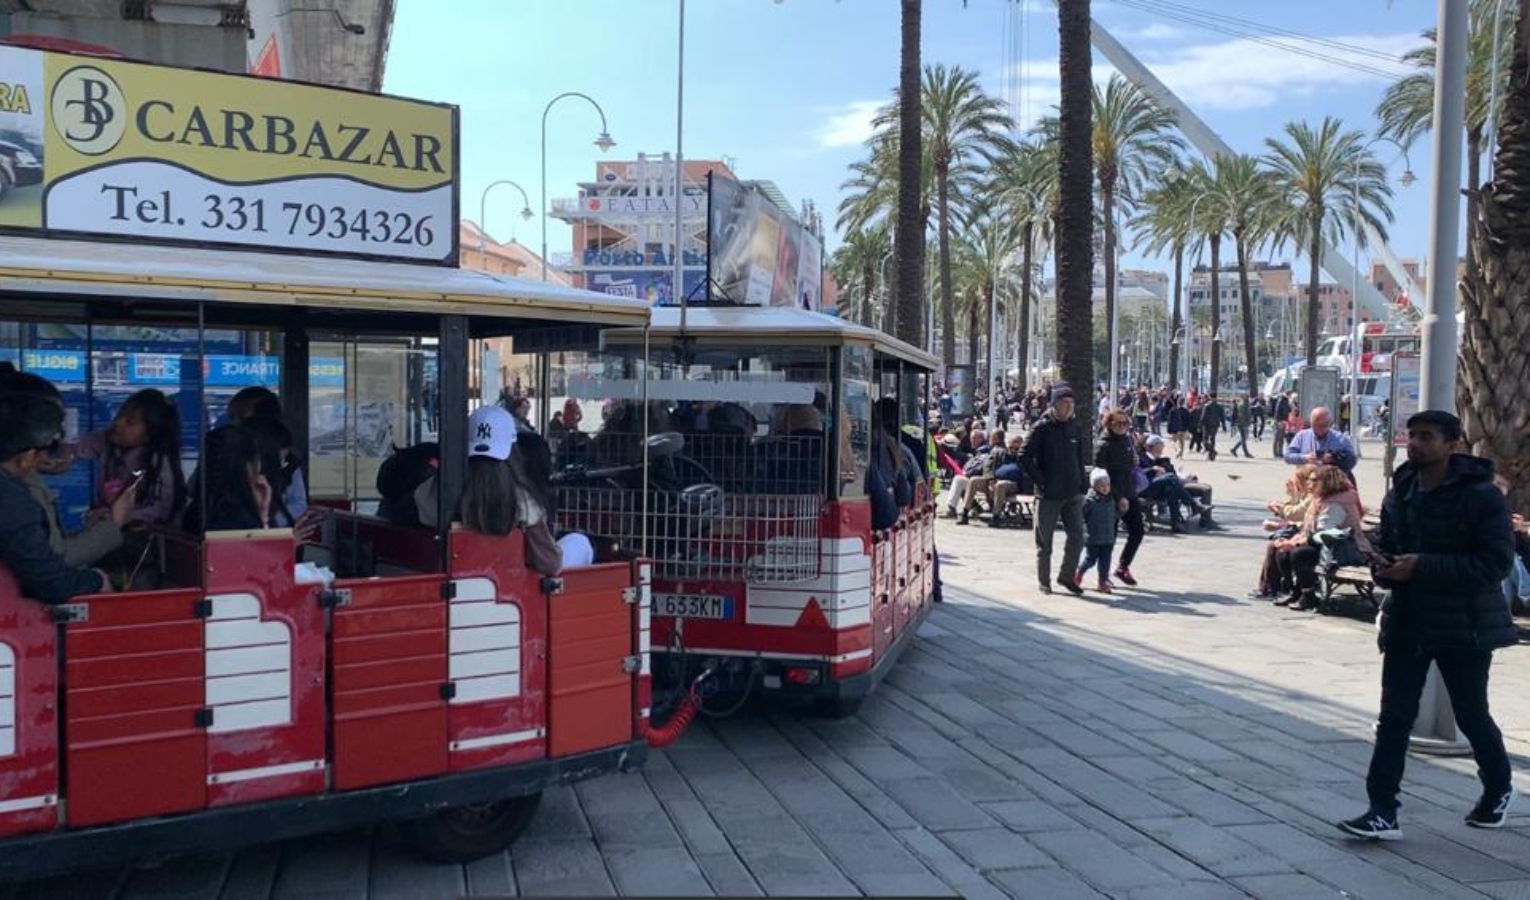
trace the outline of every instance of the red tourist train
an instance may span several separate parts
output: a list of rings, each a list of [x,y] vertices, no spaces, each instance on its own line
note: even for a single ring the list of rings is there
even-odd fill
[[[198,438],[222,411],[206,346],[227,345],[270,364],[297,448],[307,448],[310,495],[329,509],[317,545],[299,547],[291,529],[220,532],[194,537],[169,528],[146,532],[121,573],[126,589],[51,607],[22,596],[10,575],[0,570],[0,881],[193,849],[216,849],[381,821],[398,821],[423,854],[464,860],[500,849],[529,823],[543,789],[641,764],[648,739],[648,565],[629,552],[546,579],[529,568],[521,535],[493,539],[458,528],[400,528],[370,514],[377,469],[393,444],[439,440],[443,522],[461,488],[467,441],[465,412],[481,338],[505,338],[539,348],[597,348],[603,329],[646,325],[646,307],[598,295],[439,267],[0,236],[0,356],[67,383],[47,361],[83,360],[79,383],[60,385],[83,430],[107,424],[110,391],[132,346],[149,341],[162,351],[155,371],[191,415],[183,465],[194,468]]]
[[[715,675],[709,712],[738,708],[756,691],[833,716],[851,713],[892,666],[938,598],[934,514],[926,477],[911,500],[875,528],[867,484],[877,410],[919,436],[905,439],[924,457],[924,400],[936,359],[885,334],[818,313],[787,308],[656,308],[648,332],[608,332],[600,354],[560,355],[543,369],[549,399],[562,403],[562,427],[549,433],[562,468],[559,506],[566,526],[639,548],[654,563],[653,632],[655,678],[684,687],[700,672]],[[648,435],[651,460],[641,471],[622,453],[624,433]]]

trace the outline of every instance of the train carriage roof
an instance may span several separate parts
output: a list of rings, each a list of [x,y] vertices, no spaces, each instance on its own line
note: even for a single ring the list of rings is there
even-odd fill
[[[847,343],[868,345],[880,352],[932,371],[938,368],[939,362],[936,357],[880,331],[822,313],[783,307],[701,306],[686,310],[686,332],[704,340],[746,340],[754,344],[768,343],[834,345]],[[655,339],[679,335],[681,314],[678,307],[655,307],[652,314],[651,333]]]
[[[221,303],[300,308],[312,311],[373,312],[385,314],[452,314],[480,318],[507,318],[634,326],[647,324],[649,307],[645,303],[538,281],[457,268],[218,249],[0,236],[0,295]]]

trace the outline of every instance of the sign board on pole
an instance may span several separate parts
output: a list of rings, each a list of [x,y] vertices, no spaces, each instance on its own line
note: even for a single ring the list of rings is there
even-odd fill
[[[14,160],[15,173],[0,199],[0,230],[45,231],[54,236],[85,236],[455,264],[458,254],[458,119],[456,107],[268,79],[0,46],[0,152]]]
[[[1304,421],[1310,421],[1312,410],[1322,407],[1336,413],[1341,398],[1340,391],[1341,370],[1336,367],[1310,366],[1303,369],[1298,377],[1298,387],[1300,414]]]
[[[974,398],[973,394],[974,366],[967,364],[959,364],[946,366],[946,385],[952,401],[952,416],[964,418],[974,415]]]
[[[1386,425],[1388,442],[1384,457],[1384,474],[1389,480],[1393,473],[1398,449],[1406,447],[1407,442],[1406,421],[1421,408],[1421,356],[1416,350],[1394,353],[1391,361],[1392,373],[1388,415]]]
[[[709,282],[721,295],[710,298],[751,305],[790,307],[818,311],[822,301],[822,247],[820,238],[758,190],[715,172],[709,174],[708,251],[707,263]]]

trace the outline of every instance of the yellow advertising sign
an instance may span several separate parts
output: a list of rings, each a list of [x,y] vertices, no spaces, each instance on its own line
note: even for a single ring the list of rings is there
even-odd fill
[[[449,263],[456,259],[457,108],[295,83],[0,46],[0,166],[9,143],[37,161],[36,186],[30,190],[16,178],[12,194],[0,193],[0,226],[181,242],[213,243]]]

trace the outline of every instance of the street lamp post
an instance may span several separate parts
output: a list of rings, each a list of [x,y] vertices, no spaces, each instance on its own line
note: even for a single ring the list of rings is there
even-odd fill
[[[604,111],[596,101],[587,95],[579,92],[564,92],[552,98],[544,108],[541,120],[541,191],[540,195],[541,209],[541,280],[547,281],[547,246],[546,225],[548,205],[546,182],[547,178],[546,153],[547,119],[552,107],[560,101],[569,98],[580,98],[594,107],[601,119],[601,131],[593,143],[604,153],[615,146],[615,141],[610,136]]]
[[[487,197],[491,190],[497,186],[506,185],[513,187],[521,194],[523,201],[523,208],[520,213],[523,220],[529,220],[533,214],[529,206],[529,199],[524,189],[512,180],[502,179],[491,183],[482,191],[480,201],[480,216],[478,222],[481,264],[487,271],[486,252],[487,231],[486,226],[486,203]]]
[[[1362,358],[1363,343],[1360,332],[1358,306],[1359,250],[1362,237],[1359,190],[1361,154],[1357,152],[1353,158],[1352,185],[1352,223],[1354,230],[1352,252],[1352,287],[1350,301],[1349,343],[1350,391],[1350,431],[1356,457],[1360,458],[1361,452],[1359,437],[1361,424],[1361,406],[1358,392],[1359,382],[1358,376]],[[1405,162],[1406,168],[1399,180],[1404,189],[1411,185],[1415,179],[1406,149],[1401,143],[1386,137],[1375,137],[1362,146],[1362,151],[1376,143],[1387,142],[1398,148]]]

